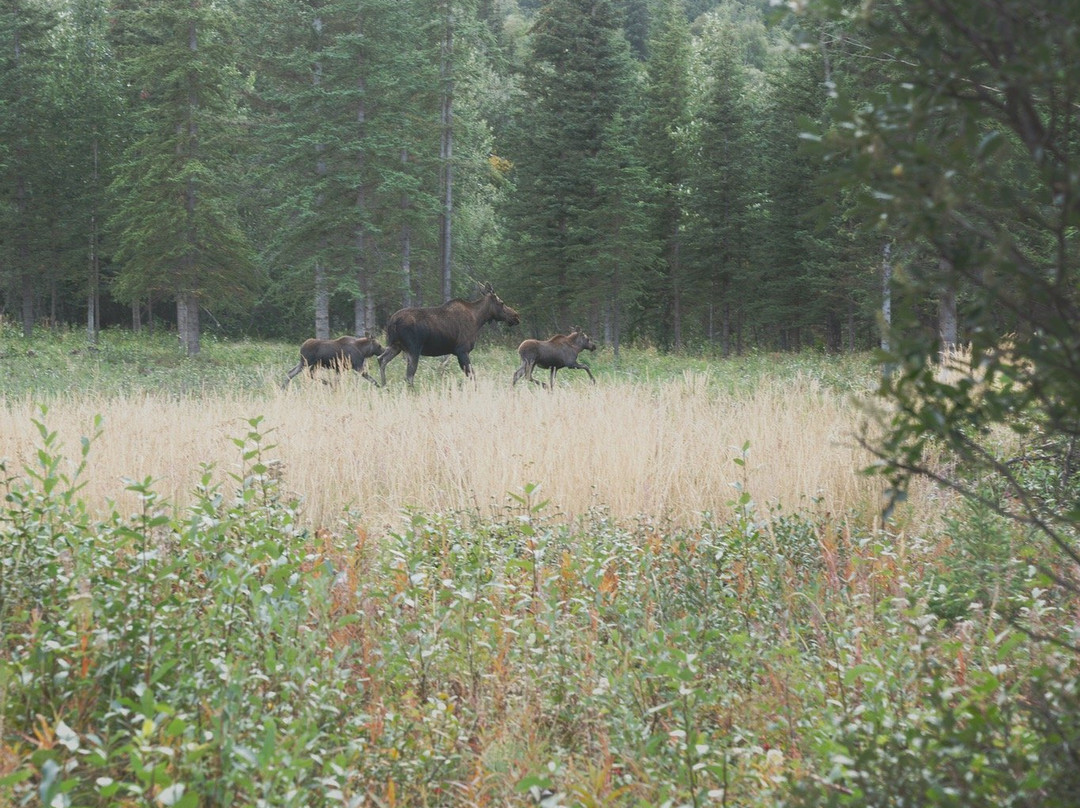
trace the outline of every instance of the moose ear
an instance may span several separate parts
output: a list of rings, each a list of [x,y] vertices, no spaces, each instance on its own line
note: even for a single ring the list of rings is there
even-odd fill
[[[485,294],[493,294],[494,292],[492,284],[489,282],[484,282],[481,286],[481,291]]]

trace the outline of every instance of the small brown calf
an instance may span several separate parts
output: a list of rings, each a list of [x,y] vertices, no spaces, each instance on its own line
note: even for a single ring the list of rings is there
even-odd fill
[[[283,387],[287,384],[306,367],[313,378],[317,367],[331,368],[339,371],[348,368],[361,373],[364,378],[378,386],[377,382],[365,369],[365,360],[380,355],[384,350],[378,341],[370,337],[342,336],[336,339],[308,339],[303,342],[300,349],[300,362],[289,371]]]
[[[514,372],[512,386],[523,377],[534,383],[544,385],[531,377],[535,367],[550,368],[550,380],[549,389],[553,389],[557,372],[560,368],[584,369],[595,385],[595,380],[587,363],[578,360],[579,353],[583,350],[595,351],[597,346],[586,333],[579,329],[567,335],[558,334],[546,340],[527,339],[520,344],[518,352],[523,364]]]

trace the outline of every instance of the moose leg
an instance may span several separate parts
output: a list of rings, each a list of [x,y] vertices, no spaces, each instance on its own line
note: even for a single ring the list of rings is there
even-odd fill
[[[529,380],[531,381],[531,369],[527,361],[523,361],[520,367],[514,373],[512,382],[512,386],[516,385],[517,381],[526,376],[527,372]]]
[[[303,370],[305,364],[302,359],[295,367],[288,371],[286,381],[282,384],[283,388],[287,387],[290,381]]]
[[[568,367],[578,369],[585,369],[589,377],[593,384],[597,383],[591,372],[590,368],[588,364],[580,360],[567,366]]]
[[[406,381],[411,387],[413,384],[414,376],[417,369],[419,357],[419,353],[408,353],[407,358]]]
[[[368,373],[362,364],[359,370],[362,376],[377,387],[380,386],[378,381],[374,377]]]
[[[378,358],[381,384],[382,386],[386,385],[385,369],[386,365],[400,353],[400,349],[392,346],[386,348]]]
[[[377,381],[365,370],[366,358],[357,359],[354,356],[351,360],[352,370],[361,374],[363,378],[374,384],[378,385]]]
[[[468,352],[460,352],[455,354],[458,360],[459,365],[466,377],[473,377],[472,367],[470,363],[470,357]]]

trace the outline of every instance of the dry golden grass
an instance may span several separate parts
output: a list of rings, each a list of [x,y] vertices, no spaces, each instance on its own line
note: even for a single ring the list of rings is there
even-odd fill
[[[856,403],[805,378],[766,384],[750,394],[724,394],[710,387],[704,374],[691,372],[660,384],[602,383],[594,386],[563,378],[554,393],[493,378],[472,383],[449,377],[440,387],[410,391],[399,381],[380,390],[353,376],[331,386],[300,379],[283,392],[270,377],[265,393],[182,398],[157,395],[61,398],[52,402],[43,422],[57,431],[73,468],[81,436],[90,434],[95,413],[104,416],[104,435],[91,448],[83,498],[96,509],[115,499],[124,514],[137,507],[121,481],[153,477],[156,492],[178,506],[187,504],[203,463],[213,463],[219,480],[240,469],[240,450],[232,440],[247,434],[249,418],[261,416],[270,458],[280,461],[283,490],[302,496],[302,519],[311,526],[335,528],[350,511],[375,534],[401,523],[403,508],[432,513],[470,511],[486,517],[503,511],[527,484],[539,484],[538,498],[551,500],[544,513],[573,517],[599,507],[616,519],[664,519],[693,524],[707,511],[724,518],[741,484],[761,507],[780,503],[789,511],[809,506],[835,514],[856,513],[871,521],[880,503],[882,481],[858,474],[871,460],[853,438],[863,417]],[[7,457],[9,474],[32,462],[40,439],[31,419],[41,417],[30,401],[7,401],[0,408],[0,458]],[[733,462],[748,441],[750,454],[743,468]]]

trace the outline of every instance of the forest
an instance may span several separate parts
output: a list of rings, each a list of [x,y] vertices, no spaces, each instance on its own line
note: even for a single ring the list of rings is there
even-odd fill
[[[1080,5],[1060,0],[5,0],[0,6],[0,804],[53,806],[366,806],[1074,808],[1080,772]],[[477,375],[425,358],[413,384],[401,360],[379,384],[331,369],[305,374],[299,340],[348,333],[382,339],[398,308],[476,296],[488,283],[513,310],[514,332],[487,326],[473,356]],[[597,344],[589,374],[568,370],[550,390],[518,383],[518,340],[583,327]]]
[[[937,261],[925,246],[909,240],[892,252],[889,232],[867,228],[852,193],[828,187],[834,167],[805,148],[842,111],[837,86],[872,91],[888,78],[888,64],[866,64],[860,42],[832,22],[796,17],[770,0],[551,0],[371,0],[367,2],[260,0],[16,0],[0,10],[0,315],[20,324],[28,337],[36,323],[85,327],[91,342],[102,327],[175,328],[188,355],[199,351],[199,334],[297,339],[379,331],[396,308],[474,296],[478,283],[490,282],[525,318],[525,335],[543,337],[580,323],[617,352],[623,342],[731,354],[751,348],[853,350],[877,345],[883,270]],[[956,314],[955,294],[936,290],[913,298],[922,325],[936,331],[939,306]]]

